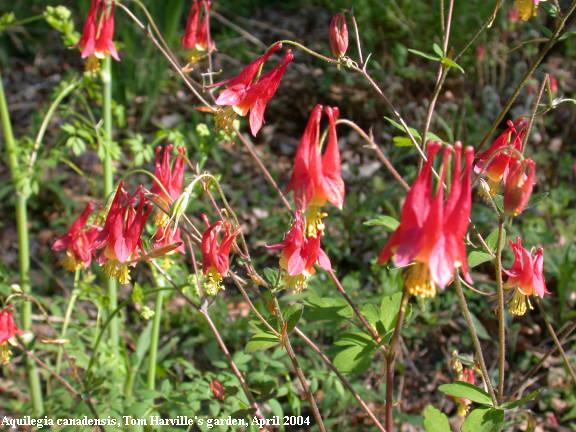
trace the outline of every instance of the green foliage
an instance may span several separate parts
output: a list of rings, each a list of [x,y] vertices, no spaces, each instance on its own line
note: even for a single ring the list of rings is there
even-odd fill
[[[424,417],[424,428],[426,432],[450,432],[451,430],[449,422],[447,417],[442,412],[431,405],[428,405],[425,409],[423,413]]]
[[[490,396],[485,391],[474,385],[466,382],[454,382],[456,383],[444,384],[439,386],[438,390],[450,396],[468,399],[474,402],[484,405],[493,405]]]
[[[496,408],[477,408],[470,412],[462,426],[462,432],[499,432],[503,430],[504,416],[504,411]]]

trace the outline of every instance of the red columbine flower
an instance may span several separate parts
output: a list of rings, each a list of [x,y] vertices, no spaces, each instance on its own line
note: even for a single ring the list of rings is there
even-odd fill
[[[452,281],[455,269],[460,267],[465,278],[471,282],[467,269],[465,238],[469,223],[471,204],[471,170],[473,159],[473,148],[467,147],[465,153],[465,168],[463,177],[461,173],[461,163],[462,145],[456,142],[452,186],[448,198],[444,202],[444,189],[442,185],[446,174],[451,148],[447,146],[444,152],[440,183],[435,194],[431,174],[433,161],[441,146],[439,142],[429,142],[428,147],[427,161],[408,193],[402,208],[400,224],[379,255],[379,263],[383,264],[393,256],[396,266],[406,266],[412,262],[405,279],[406,287],[411,294],[429,298],[435,295],[437,285],[442,289]]]
[[[529,158],[522,161],[514,161],[511,167],[510,172],[504,184],[504,209],[506,213],[513,216],[517,216],[523,212],[531,196],[535,180],[535,162]]]
[[[250,111],[249,123],[252,135],[255,136],[263,125],[266,106],[274,95],[289,64],[293,59],[293,55],[290,49],[286,51],[282,60],[271,70],[257,79],[258,73],[263,65],[273,53],[282,47],[282,43],[276,43],[265,54],[248,65],[234,78],[214,84],[213,86],[220,86],[225,85],[226,89],[221,92],[216,100],[216,104],[222,106],[231,106],[236,113],[244,117]],[[221,123],[225,123],[224,119],[229,119],[229,113],[225,112],[220,114],[221,119],[216,119]]]
[[[178,148],[178,153],[172,166],[171,163],[171,155],[173,148],[172,144],[162,147],[156,147],[155,169],[154,174],[160,185],[155,181],[151,191],[159,197],[160,204],[167,209],[181,196],[183,187],[185,164],[185,148],[181,147]],[[184,252],[184,247],[181,237],[180,230],[177,226],[172,229],[169,227],[170,219],[165,211],[158,210],[156,219],[157,231],[154,236],[154,249],[168,247],[177,243],[181,243],[175,250],[180,252]]]
[[[468,383],[474,385],[475,383],[475,374],[474,369],[470,368],[463,368],[461,372],[458,375],[457,380]],[[464,417],[467,415],[469,408],[472,403],[472,401],[468,399],[464,398],[454,398],[458,405],[458,409],[457,412],[458,416]]]
[[[82,268],[86,268],[90,265],[95,248],[95,242],[100,230],[99,226],[87,225],[87,221],[93,210],[93,203],[89,202],[79,217],[75,220],[66,234],[58,238],[52,245],[52,250],[57,251],[66,251],[66,255],[62,262],[63,267],[67,270],[72,272]]]
[[[286,235],[284,241],[267,247],[270,249],[282,249],[280,260],[280,267],[286,274],[284,279],[288,287],[296,292],[300,292],[305,288],[307,279],[315,273],[314,265],[318,264],[326,270],[331,270],[331,264],[329,259],[325,252],[321,249],[320,239],[320,235],[312,237],[306,235],[305,230],[305,222],[300,211],[296,211],[292,227]]]
[[[210,36],[209,25],[211,2],[208,0],[194,0],[188,15],[185,32],[181,40],[182,45],[185,49],[195,51],[211,51],[215,48]]]
[[[103,228],[98,238],[98,248],[104,248],[99,260],[100,264],[104,264],[104,271],[111,277],[117,278],[122,285],[130,281],[129,265],[135,265],[135,261],[139,258],[140,252],[143,248],[140,238],[147,219],[152,209],[152,205],[147,202],[144,196],[144,192],[141,185],[131,197],[125,190],[121,181],[114,197]]]
[[[512,267],[507,270],[503,270],[508,277],[504,287],[508,289],[515,289],[509,302],[509,310],[511,314],[519,316],[524,315],[528,308],[532,309],[528,296],[533,295],[537,295],[542,298],[549,293],[546,286],[543,267],[544,265],[544,252],[543,248],[538,248],[534,254],[523,248],[520,236],[515,243],[511,240],[509,242],[514,254],[514,261]]]
[[[8,344],[8,341],[20,333],[20,331],[15,324],[11,306],[9,306],[0,311],[0,365],[4,365],[8,364],[10,357],[10,352]]]
[[[222,288],[222,280],[227,275],[229,267],[229,255],[233,244],[237,236],[240,232],[240,228],[232,233],[230,222],[218,221],[210,225],[207,216],[203,214],[203,219],[208,227],[202,236],[201,249],[203,260],[203,272],[206,279],[204,286],[208,295],[214,295]],[[220,233],[223,233],[221,240]]]
[[[326,215],[320,212],[320,208],[329,202],[341,210],[343,205],[345,193],[345,187],[341,175],[341,166],[336,129],[336,123],[339,113],[338,107],[325,107],[329,123],[328,136],[328,142],[324,154],[322,155],[319,141],[320,135],[320,124],[322,113],[322,105],[316,105],[312,111],[295,156],[294,169],[287,190],[293,190],[298,209],[306,212],[306,230],[308,236],[316,236],[317,231],[323,231],[322,217]]]
[[[346,53],[348,46],[348,31],[346,21],[346,17],[342,12],[333,16],[330,23],[329,32],[329,38],[331,50],[333,55],[338,58],[343,57]]]
[[[109,12],[107,9],[107,2],[104,0],[91,0],[91,4],[87,18],[84,26],[82,35],[78,45],[81,51],[81,55],[83,59],[88,58],[87,65],[87,70],[94,71],[99,68],[99,64],[98,59],[102,59],[109,55],[119,62],[119,56],[113,40],[114,32],[114,17],[115,1],[113,0]]]
[[[506,130],[500,134],[492,144],[488,150],[478,155],[475,167],[475,173],[485,173],[487,178],[490,190],[489,192],[492,196],[497,192],[500,182],[508,176],[510,162],[518,159],[514,150],[520,152],[522,149],[522,144],[527,131],[528,121],[524,118],[519,118],[514,122],[508,121]]]

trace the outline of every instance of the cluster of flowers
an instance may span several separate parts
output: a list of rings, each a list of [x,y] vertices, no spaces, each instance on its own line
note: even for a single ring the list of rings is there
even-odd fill
[[[183,148],[178,148],[175,160],[171,164],[172,145],[156,148],[156,154],[154,174],[156,181],[148,194],[141,184],[132,195],[124,189],[123,181],[118,187],[111,204],[103,216],[94,219],[104,221],[100,224],[87,223],[94,209],[93,203],[89,203],[81,214],[71,226],[66,234],[56,240],[52,246],[53,250],[66,252],[62,262],[65,268],[72,271],[88,268],[94,258],[102,266],[106,274],[124,284],[130,282],[130,268],[141,260],[159,257],[184,251],[180,228],[176,226],[172,227],[168,216],[171,207],[182,195],[185,165],[185,154]],[[202,237],[201,248],[203,259],[203,271],[207,285],[216,289],[227,274],[229,266],[229,253],[238,231],[232,232],[228,222],[218,221],[210,225],[205,217],[207,227]],[[151,250],[146,253],[142,240],[142,233],[154,206],[158,207],[154,220],[156,227]]]
[[[402,208],[400,224],[378,256],[382,265],[392,257],[397,266],[409,266],[405,276],[406,288],[413,295],[431,297],[451,283],[459,268],[468,284],[473,282],[468,272],[465,240],[469,225],[471,208],[472,170],[487,177],[486,193],[491,197],[497,193],[500,183],[504,183],[504,207],[506,215],[517,216],[525,209],[533,189],[535,173],[535,162],[522,156],[524,139],[528,123],[522,118],[514,122],[497,138],[489,149],[478,156],[474,166],[474,150],[470,147],[463,149],[461,142],[449,147],[435,141],[427,143],[427,160],[409,191]],[[287,285],[296,292],[303,289],[316,264],[327,270],[331,269],[330,260],[321,247],[321,238],[325,232],[323,207],[329,202],[341,210],[344,200],[344,183],[341,177],[340,156],[335,125],[339,114],[339,108],[317,105],[312,111],[298,148],[288,190],[294,192],[296,207],[292,226],[282,242],[268,247],[281,250],[280,267],[284,272]],[[72,268],[89,263],[95,251],[103,249],[98,259],[108,273],[122,281],[129,281],[128,265],[138,260],[142,248],[140,238],[144,224],[151,210],[141,188],[131,197],[120,184],[103,228],[85,226],[92,207],[85,210],[67,237],[60,240],[54,248],[67,251],[66,266]],[[275,43],[263,54],[245,67],[236,77],[216,83],[213,87],[226,87],[217,95],[216,104],[223,107],[216,112],[216,124],[229,129],[234,115],[249,116],[250,130],[255,137],[263,125],[266,107],[276,92],[287,68],[294,58],[291,49],[286,50],[282,59],[269,71],[262,75],[262,68],[272,55],[282,48],[282,43]],[[527,296],[535,294],[543,296],[546,292],[543,274],[543,249],[538,249],[535,254],[524,249],[519,240],[511,243],[516,259],[512,267],[504,272],[508,277],[506,287],[514,290],[511,302],[511,313],[522,315],[530,305]],[[228,255],[237,234],[227,222],[220,221],[208,228],[203,240],[204,272],[216,287],[228,270]],[[103,0],[93,0],[81,42],[82,56],[110,54],[117,58],[112,40],[114,1],[107,15]],[[183,47],[196,52],[214,50],[209,24],[210,0],[194,0],[182,40]],[[333,56],[344,60],[348,45],[348,33],[345,15],[339,14],[333,17],[329,27],[330,45]],[[156,237],[156,246],[169,248],[171,241],[181,245],[178,229],[170,230],[160,222]],[[328,141],[323,155],[320,137],[320,124],[323,110],[328,118]],[[435,186],[433,164],[443,146],[441,170]],[[162,198],[170,205],[181,193],[181,179],[179,188]],[[452,178],[447,188],[445,181],[452,162]],[[99,24],[95,26],[97,11],[101,8]],[[220,244],[217,240],[220,232],[225,236]],[[536,9],[539,2],[530,0],[532,7]],[[517,1],[518,10],[524,5]],[[163,185],[166,181],[157,175]],[[72,237],[80,243],[75,246]]]

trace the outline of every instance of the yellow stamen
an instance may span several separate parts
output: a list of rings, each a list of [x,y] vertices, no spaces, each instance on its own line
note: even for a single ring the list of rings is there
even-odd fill
[[[286,273],[283,278],[287,288],[291,294],[298,294],[302,292],[306,288],[308,279],[311,275],[309,272],[305,271],[299,275],[291,276]]]
[[[95,55],[91,55],[86,59],[85,66],[85,72],[95,74],[93,73],[97,73],[100,69],[100,61]]]
[[[11,356],[11,352],[9,347],[8,342],[3,342],[5,343],[0,344],[0,365],[6,365],[9,363]]]
[[[205,276],[204,287],[205,291],[207,295],[213,296],[217,295],[219,291],[223,289],[222,283],[223,279],[221,275],[216,268],[210,268]]]
[[[529,300],[529,297],[524,294],[517,288],[515,287],[513,295],[509,302],[509,311],[512,315],[519,316],[523,316],[529,308],[531,311],[533,308]]]
[[[72,272],[74,272],[82,268],[82,263],[77,261],[76,259],[70,251],[67,251],[65,257],[62,258],[61,263],[62,267],[66,270]]]
[[[107,275],[111,278],[116,278],[120,284],[127,284],[131,281],[130,275],[130,271],[127,264],[119,262],[115,260],[108,260],[104,265],[103,269],[106,275]]]
[[[317,237],[318,235],[322,235],[325,229],[325,226],[323,222],[323,218],[327,217],[327,213],[321,211],[320,207],[310,206],[306,212],[305,219],[305,232],[307,237]]]
[[[236,114],[232,107],[225,107],[217,110],[215,114],[215,123],[218,128],[228,132],[233,128],[233,123],[236,118]]]
[[[436,292],[436,288],[434,283],[431,279],[430,273],[426,264],[422,263],[417,263],[409,268],[405,275],[405,285],[410,295],[426,298],[431,298],[435,296]]]

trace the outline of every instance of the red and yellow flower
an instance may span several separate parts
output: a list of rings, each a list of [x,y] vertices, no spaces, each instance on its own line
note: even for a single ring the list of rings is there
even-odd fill
[[[204,288],[209,295],[215,295],[222,287],[223,278],[227,276],[229,268],[229,257],[231,249],[240,229],[233,231],[229,222],[220,220],[210,225],[207,216],[203,215],[207,228],[202,236],[201,249],[203,261],[202,263],[203,273],[206,279],[204,283]]]
[[[215,50],[215,46],[210,35],[210,12],[211,4],[210,0],[194,0],[188,15],[184,34],[181,40],[182,47],[191,51],[191,62],[195,62],[198,58],[198,54],[203,52]]]
[[[282,43],[276,43],[264,55],[256,59],[242,70],[238,76],[215,84],[212,86],[226,86],[226,90],[221,91],[215,103],[220,106],[230,106],[239,116],[245,116],[250,112],[249,122],[252,135],[256,136],[264,122],[264,113],[267,105],[274,95],[288,66],[293,59],[292,51],[288,49],[279,63],[267,73],[258,78],[261,68],[271,55],[282,47]],[[225,123],[231,118],[230,113],[223,111],[217,115],[217,121],[226,127]]]
[[[100,228],[94,225],[87,225],[88,219],[93,211],[93,203],[89,202],[81,214],[73,223],[67,233],[57,239],[52,246],[52,250],[57,251],[66,251],[66,254],[62,261],[62,265],[66,270],[74,272],[80,269],[89,267],[96,247],[95,242],[100,232]]]
[[[171,156],[173,149],[172,144],[156,148],[155,168],[154,175],[157,180],[150,191],[157,196],[160,204],[167,211],[177,199],[181,196],[184,182],[185,160],[185,148],[181,147],[177,149],[178,153],[172,165]],[[154,248],[161,248],[167,247],[176,243],[181,243],[175,250],[183,252],[184,248],[181,238],[180,229],[176,226],[171,229],[169,225],[170,219],[165,211],[158,210],[156,218],[157,230],[154,236]]]
[[[280,243],[268,246],[269,249],[281,249],[280,268],[285,272],[284,279],[288,288],[296,292],[300,292],[305,288],[307,280],[315,273],[314,265],[318,265],[327,271],[331,270],[331,264],[327,254],[321,249],[321,236],[307,236],[305,230],[305,222],[301,212],[296,210],[294,217],[294,221],[291,228],[286,235],[284,240]]]
[[[504,287],[513,290],[512,296],[509,302],[509,310],[511,314],[521,316],[525,314],[528,308],[533,309],[528,297],[536,295],[542,298],[549,293],[546,286],[544,271],[544,252],[543,248],[538,248],[534,254],[522,247],[521,237],[517,237],[516,244],[511,240],[510,245],[514,254],[514,261],[512,267],[504,272],[508,277]]]
[[[441,147],[439,142],[429,142],[427,148],[427,161],[408,193],[402,208],[400,224],[379,255],[379,263],[383,264],[393,257],[396,266],[407,266],[412,263],[405,276],[405,286],[410,294],[425,297],[434,297],[437,287],[444,289],[453,279],[456,268],[460,268],[466,280],[472,282],[467,270],[467,259],[465,247],[465,238],[469,223],[471,204],[471,174],[473,158],[473,148],[467,147],[464,153],[465,165],[463,176],[461,166],[462,144],[456,143],[454,147],[454,160],[452,184],[448,198],[444,201],[444,189],[443,185],[452,151],[451,147],[445,147],[439,185],[435,189],[432,179],[432,166],[435,158]]]
[[[104,270],[108,276],[116,278],[123,285],[130,281],[129,266],[135,265],[143,249],[141,237],[145,224],[152,209],[152,205],[145,198],[143,189],[141,185],[132,196],[123,189],[123,181],[118,187],[101,232],[97,240],[97,248],[104,248],[99,258],[100,264],[104,265]]]
[[[9,361],[11,356],[9,346],[9,340],[20,334],[20,330],[16,326],[13,315],[11,306],[9,306],[0,311],[0,365],[6,365]]]
[[[99,67],[99,60],[110,56],[119,62],[119,56],[113,40],[114,36],[114,19],[115,1],[113,0],[109,9],[105,0],[91,0],[91,3],[87,18],[84,25],[82,35],[78,45],[83,59],[87,59],[86,67],[88,71],[96,71]]]
[[[532,193],[535,181],[535,162],[530,159],[525,159],[521,161],[515,160],[511,165],[509,174],[504,184],[504,209],[506,213],[512,216],[517,216],[524,211]]]
[[[476,163],[474,168],[476,173],[486,175],[489,189],[488,193],[493,196],[497,193],[500,183],[508,177],[510,164],[514,161],[518,159],[517,153],[522,151],[522,144],[527,133],[528,121],[521,117],[514,122],[508,121],[506,130],[497,137],[488,150],[478,155]]]
[[[297,208],[305,213],[306,227],[306,235],[315,237],[324,230],[322,219],[325,215],[320,208],[329,202],[339,209],[343,207],[345,192],[345,186],[341,174],[341,163],[336,130],[336,123],[339,113],[339,109],[335,107],[326,107],[324,110],[328,118],[328,140],[324,154],[321,154],[320,135],[320,125],[323,109],[322,105],[316,105],[312,111],[296,153],[293,172],[287,188],[288,191],[293,191]]]

